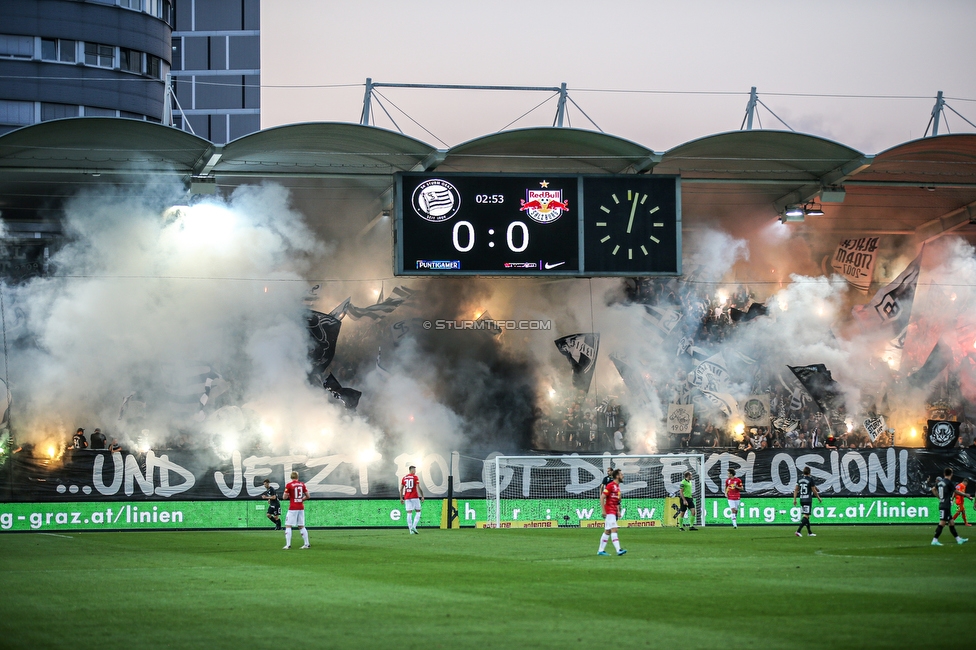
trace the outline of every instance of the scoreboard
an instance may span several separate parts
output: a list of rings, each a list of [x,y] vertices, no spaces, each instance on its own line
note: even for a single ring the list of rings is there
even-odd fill
[[[680,179],[676,176],[528,174],[460,174],[402,173],[396,175],[395,210],[395,269],[397,275],[555,275],[588,276],[681,275]]]

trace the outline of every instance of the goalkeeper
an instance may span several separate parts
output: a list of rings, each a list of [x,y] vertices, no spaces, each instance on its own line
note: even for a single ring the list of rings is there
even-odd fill
[[[694,486],[692,480],[692,473],[689,471],[685,471],[683,480],[680,485],[680,491],[679,495],[681,504],[680,509],[681,520],[679,530],[684,531],[686,521],[690,521],[689,530],[698,530],[695,526],[697,515],[694,498]]]

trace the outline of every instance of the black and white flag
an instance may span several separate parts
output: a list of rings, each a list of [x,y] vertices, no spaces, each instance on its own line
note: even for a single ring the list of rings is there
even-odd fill
[[[874,443],[878,437],[880,435],[885,432],[886,426],[885,418],[882,416],[876,416],[878,417],[865,419],[863,423],[865,429],[869,435],[871,442]]]
[[[892,336],[903,341],[903,334],[909,323],[921,267],[922,252],[915,258],[894,281],[879,290],[868,304],[854,308],[853,313],[862,328],[869,330],[889,328]]]
[[[843,393],[838,383],[833,379],[830,371],[826,369],[825,364],[815,364],[806,366],[795,367],[787,366],[818,405],[823,413],[835,411],[844,406],[845,402]]]
[[[939,376],[949,365],[953,360],[952,349],[944,341],[940,339],[933,348],[923,365],[910,375],[907,378],[909,384],[916,388],[922,388],[926,386]]]
[[[556,348],[570,361],[573,371],[573,387],[588,393],[594,371],[598,352],[600,333],[578,333],[560,338],[554,341]]]
[[[655,397],[654,393],[641,373],[621,357],[615,353],[611,353],[610,358],[616,368],[628,390],[635,399],[638,406],[642,406],[652,402]]]
[[[737,400],[730,394],[731,386],[731,378],[723,354],[718,353],[698,363],[689,375],[688,383],[698,388],[712,406],[719,409],[727,415],[732,416],[738,412]]]
[[[343,315],[347,314],[352,318],[357,320],[366,317],[377,320],[392,312],[401,305],[413,296],[415,292],[407,287],[397,286],[391,292],[391,296],[372,305],[361,308],[354,305],[347,299],[344,303]]]
[[[765,316],[768,312],[767,308],[763,303],[753,302],[745,312],[734,307],[729,309],[729,315],[732,321],[737,323],[741,322],[743,323],[754,319],[760,316]]]
[[[671,307],[662,307],[646,305],[644,307],[646,313],[644,320],[653,327],[654,333],[661,337],[662,340],[668,337],[678,324],[680,323],[682,316],[681,312]]]
[[[362,392],[354,389],[342,387],[332,373],[330,372],[323,385],[335,398],[342,402],[345,407],[350,410],[356,410],[362,394]]]
[[[339,317],[331,313],[327,314],[321,312],[311,311],[307,319],[307,327],[312,340],[311,350],[309,356],[314,374],[324,375],[335,355],[337,340],[341,326],[341,321]]]

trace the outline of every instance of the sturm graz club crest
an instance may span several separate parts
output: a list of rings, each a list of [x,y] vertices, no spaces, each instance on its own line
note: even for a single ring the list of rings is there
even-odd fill
[[[554,222],[565,212],[569,212],[568,200],[562,200],[562,190],[548,190],[549,181],[540,181],[541,189],[536,190],[532,189],[526,189],[526,199],[522,200],[520,210],[526,213],[530,218],[539,223],[546,224]]]
[[[453,184],[441,179],[429,179],[419,184],[414,191],[412,197],[412,206],[417,215],[427,221],[435,223],[447,221],[458,213],[461,203],[460,194]]]

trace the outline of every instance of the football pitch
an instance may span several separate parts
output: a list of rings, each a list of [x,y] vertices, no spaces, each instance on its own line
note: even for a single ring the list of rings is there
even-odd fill
[[[956,647],[972,636],[976,620],[976,540],[959,547],[946,530],[941,548],[930,547],[933,526],[814,527],[817,537],[797,539],[791,527],[739,527],[680,532],[675,529],[620,530],[626,556],[597,557],[600,530],[423,530],[415,537],[402,530],[310,530],[311,549],[303,550],[296,530],[291,551],[282,550],[283,533],[270,531],[8,534],[0,536],[0,646],[7,648],[355,648],[630,647],[719,648]]]

